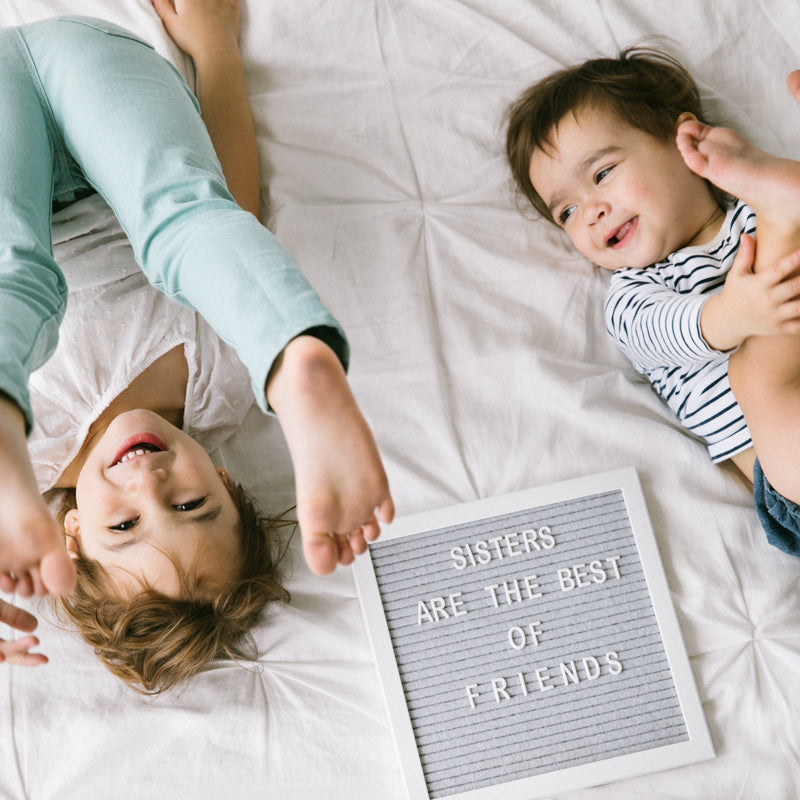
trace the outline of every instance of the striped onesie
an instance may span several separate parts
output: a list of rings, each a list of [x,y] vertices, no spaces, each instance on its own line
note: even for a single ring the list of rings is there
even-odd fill
[[[722,228],[714,240],[704,245],[687,247],[672,254],[664,261],[644,268],[622,268],[613,273],[605,304],[606,329],[635,368],[649,379],[654,388],[688,430],[706,442],[712,461],[721,462],[753,445],[748,429],[728,382],[728,360],[731,351],[721,352],[710,348],[701,335],[700,316],[703,305],[710,295],[720,292],[738,249],[741,233],[755,234],[755,213],[742,202],[736,201],[727,212]]]

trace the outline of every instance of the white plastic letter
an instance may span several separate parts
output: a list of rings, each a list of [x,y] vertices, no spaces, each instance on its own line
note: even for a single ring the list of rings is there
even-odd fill
[[[576,588],[576,584],[571,575],[571,570],[568,568],[563,568],[558,570],[558,577],[561,587],[562,592],[570,591]]]
[[[467,565],[467,559],[463,556],[461,547],[454,547],[451,551],[451,557],[454,562],[454,568],[458,570],[464,569]]]
[[[619,675],[623,671],[623,667],[617,653],[613,651],[606,654],[605,659],[609,669],[609,674],[614,675]]]
[[[583,659],[584,674],[587,680],[595,680],[601,675],[601,669],[598,660],[592,656],[589,656]]]
[[[509,700],[510,696],[507,690],[507,682],[505,678],[496,678],[492,680],[492,687],[496,702],[499,703],[503,700]]]
[[[509,629],[508,636],[510,645],[513,649],[518,650],[523,649],[526,645],[526,638],[525,631],[520,626],[514,626]]]
[[[430,612],[424,600],[420,600],[418,604],[418,625],[420,625],[424,622],[433,622],[435,621]]]

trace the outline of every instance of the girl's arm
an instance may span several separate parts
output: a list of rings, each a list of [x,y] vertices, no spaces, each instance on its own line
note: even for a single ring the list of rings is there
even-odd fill
[[[75,586],[75,571],[63,543],[63,538],[39,491],[28,454],[23,414],[12,400],[0,392],[0,509],[0,591],[23,596],[69,593]],[[27,637],[14,643],[0,641],[0,661],[29,665],[44,663],[44,656],[28,655],[28,649],[39,642]],[[31,632],[35,626],[35,618],[0,599],[0,621],[25,632]]]
[[[259,158],[255,130],[246,89],[244,67],[238,42],[240,19],[238,0],[153,0],[154,7],[170,36],[182,50],[192,57],[197,74],[199,99],[203,118],[221,164],[230,192],[239,205],[259,218],[261,209]]]
[[[754,272],[755,242],[751,236],[742,233],[739,250],[727,277],[722,292],[709,298],[703,309],[701,320],[702,332],[709,345],[720,350],[731,350],[739,346],[749,337],[800,333],[800,318],[798,314],[797,273],[800,266],[800,251],[795,251],[782,258],[770,269],[758,273]]]

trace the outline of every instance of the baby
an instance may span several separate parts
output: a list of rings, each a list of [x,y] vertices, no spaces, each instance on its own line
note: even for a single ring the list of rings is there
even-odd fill
[[[800,449],[800,252],[800,228],[792,213],[800,194],[800,163],[765,155],[730,130],[705,125],[697,85],[683,66],[665,53],[632,47],[613,59],[599,58],[552,74],[527,89],[509,109],[506,152],[518,188],[540,214],[563,229],[576,248],[594,264],[613,273],[606,301],[606,327],[619,346],[691,432],[705,440],[714,463],[731,459],[754,484],[755,507],[770,542],[787,552],[800,556]],[[796,91],[800,75],[792,73],[789,87]],[[753,239],[757,220],[759,233],[758,253]]]

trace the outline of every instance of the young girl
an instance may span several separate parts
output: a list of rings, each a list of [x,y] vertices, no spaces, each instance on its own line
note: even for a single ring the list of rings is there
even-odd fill
[[[314,572],[326,573],[364,551],[394,513],[387,482],[373,439],[346,383],[347,340],[288,254],[259,222],[258,160],[237,39],[239,18],[236,0],[157,0],[154,5],[169,34],[195,61],[205,127],[193,96],[172,67],[137,37],[104,21],[81,18],[55,19],[0,32],[0,92],[5,100],[0,126],[0,201],[4,222],[0,252],[0,483],[0,589],[23,595],[74,592],[64,604],[74,619],[91,621],[82,632],[118,675],[149,690],[166,688],[220,654],[229,653],[267,600],[285,597],[274,573],[274,551],[251,504],[186,432],[208,434],[213,447],[239,423],[253,395],[242,389],[232,345],[246,368],[257,402],[278,415],[295,469],[297,513],[306,559]],[[70,340],[116,288],[85,286],[91,301],[75,310],[55,362],[28,379],[53,351],[66,300],[65,279],[51,256],[50,205],[71,204],[56,221],[85,235],[99,226],[83,218],[101,213],[94,197],[72,202],[95,189],[118,216],[147,279],[184,308],[153,295],[123,268],[122,290],[82,344],[103,362],[96,368]],[[38,489],[74,489],[75,504],[62,513],[71,558]],[[19,663],[41,662],[19,643],[2,647]],[[3,618],[29,631],[31,619],[17,616],[3,605]],[[201,313],[223,340],[217,340],[191,308]],[[41,484],[37,482],[26,445],[26,433]],[[58,396],[59,381],[71,386]]]
[[[578,250],[596,265],[613,272],[606,303],[607,328],[634,366],[645,375],[687,428],[706,441],[713,461],[732,460],[753,483],[756,508],[769,541],[788,553],[800,555],[800,461],[796,458],[800,437],[800,253],[785,254],[800,246],[800,225],[793,215],[800,193],[800,163],[765,155],[729,130],[704,125],[697,86],[683,67],[665,54],[633,48],[614,59],[595,59],[549,76],[526,90],[509,111],[507,154],[517,185],[538,212],[564,230]],[[753,262],[756,219],[760,246]],[[790,88],[797,89],[798,73],[791,74]]]

